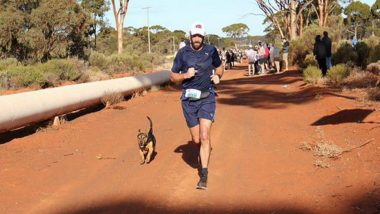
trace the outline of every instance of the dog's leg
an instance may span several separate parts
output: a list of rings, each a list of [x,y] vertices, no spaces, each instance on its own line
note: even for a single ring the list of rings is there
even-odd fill
[[[139,150],[140,155],[141,159],[140,165],[141,163],[141,165],[145,163],[145,159],[143,151]]]
[[[149,142],[147,146],[148,152],[146,160],[146,163],[150,163],[151,159],[151,156],[153,152],[153,143],[151,142]]]

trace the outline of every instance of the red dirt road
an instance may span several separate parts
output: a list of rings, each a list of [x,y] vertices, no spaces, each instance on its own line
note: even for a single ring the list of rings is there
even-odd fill
[[[288,72],[278,75],[250,78],[245,76],[246,71],[239,69],[226,72],[222,84],[217,88],[219,93],[216,120],[212,130],[212,152],[209,169],[209,189],[204,191],[194,189],[198,180],[196,160],[197,145],[189,142],[190,136],[183,117],[179,101],[180,91],[170,88],[148,94],[119,104],[116,109],[97,109],[81,116],[73,115],[68,122],[57,129],[50,128],[34,133],[28,129],[1,134],[0,141],[0,213],[68,213],[72,214],[95,213],[380,213],[380,118],[379,105],[358,101],[356,94],[335,92],[331,90],[314,88],[304,84],[299,72]],[[314,166],[318,157],[298,148],[304,143],[315,144],[321,142],[333,143],[345,149],[360,145],[372,139],[370,143],[360,148],[344,153],[336,160],[327,160],[328,169]],[[140,166],[136,137],[137,129],[148,129],[147,114],[153,119],[158,153],[151,164]]]

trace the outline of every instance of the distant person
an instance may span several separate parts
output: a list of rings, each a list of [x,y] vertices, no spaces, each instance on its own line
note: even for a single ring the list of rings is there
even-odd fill
[[[180,41],[179,48],[180,49],[186,46],[186,45],[185,41],[182,41],[181,43]]]
[[[232,69],[232,57],[231,52],[232,51],[228,50],[226,52],[226,71],[228,67],[228,69]]]
[[[275,68],[278,74],[280,71],[280,52],[279,48],[274,45],[273,46],[273,60]]]
[[[313,52],[315,57],[322,72],[322,75],[325,76],[327,72],[326,61],[326,59],[327,53],[325,44],[321,41],[321,36],[319,35],[318,34],[315,38],[314,50]]]
[[[248,76],[253,76],[255,73],[255,65],[257,57],[257,52],[255,50],[254,51],[252,46],[250,43],[249,48],[246,53],[248,61]]]
[[[356,36],[354,36],[352,40],[352,47],[355,48],[356,48],[357,43],[358,41]]]
[[[326,48],[326,65],[327,69],[330,69],[332,66],[332,55],[331,51],[332,43],[331,39],[328,36],[328,32],[326,31],[324,31],[323,34],[324,35],[322,39],[322,41],[324,44]]]
[[[288,57],[289,47],[289,43],[286,38],[283,38],[283,46],[282,50],[283,54],[283,59],[285,62],[285,70],[288,70]]]
[[[183,113],[194,143],[200,144],[200,156],[201,164],[200,179],[197,185],[197,189],[207,189],[208,167],[211,150],[211,128],[215,118],[216,106],[216,100],[215,85],[219,83],[224,71],[221,60],[214,45],[204,44],[205,31],[202,23],[195,23],[190,31],[190,35],[191,43],[179,50],[174,60],[170,80],[173,82],[182,82],[182,92],[181,101]]]
[[[266,46],[265,48],[263,44],[260,40],[258,43],[259,47],[258,53],[259,57],[259,64],[261,68],[260,71],[261,69],[260,73],[262,74],[266,73],[265,67],[266,61],[266,55],[265,57],[266,50]]]

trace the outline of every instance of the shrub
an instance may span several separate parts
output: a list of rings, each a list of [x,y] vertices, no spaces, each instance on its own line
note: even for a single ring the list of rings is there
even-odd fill
[[[369,62],[376,62],[380,60],[380,44],[376,45],[373,49],[371,49],[369,57]]]
[[[322,76],[321,70],[318,67],[314,66],[308,66],[304,71],[303,73],[304,81],[308,83],[315,84],[316,84],[321,80]]]
[[[367,66],[368,62],[368,58],[370,54],[370,49],[366,43],[362,42],[358,42],[355,49],[356,49],[357,56],[356,65],[362,67],[360,68],[365,68]]]
[[[54,59],[47,62],[47,63],[36,65],[37,69],[41,71],[46,77],[51,85],[56,85],[58,82],[63,81],[75,81],[79,79],[81,75],[81,71],[78,69],[73,61],[60,59]]]
[[[307,55],[306,56],[304,62],[305,65],[307,66],[311,65],[313,66],[317,66],[317,62],[314,55],[313,54],[309,54]]]
[[[379,78],[378,76],[372,73],[367,71],[362,71],[356,70],[352,72],[351,73],[344,81],[344,83],[347,87],[352,88],[361,88],[374,87],[378,84]]]
[[[96,52],[92,52],[89,58],[89,65],[92,66],[97,67],[103,70],[104,69],[106,69],[108,65],[108,61],[106,56],[104,54]]]
[[[380,73],[380,60],[376,62],[374,62],[372,63],[367,66],[367,70],[375,74],[379,75]]]
[[[124,97],[121,93],[115,92],[106,92],[102,98],[101,97],[101,101],[106,108],[109,108],[111,106],[121,102],[124,101]]]
[[[7,59],[0,60],[0,71],[3,70],[4,70],[8,67],[11,66],[15,66],[19,65],[19,61],[18,63],[17,59],[13,58],[5,58]]]
[[[14,88],[33,85],[36,84],[42,87],[46,85],[47,84],[47,80],[41,71],[37,69],[33,66],[11,66],[7,68],[7,75],[9,79],[9,81],[10,87]]]
[[[369,90],[368,89],[367,95],[368,93],[368,98],[369,100],[380,101],[380,88],[378,87],[374,88],[373,88]]]
[[[349,70],[347,68],[344,64],[339,64],[330,68],[329,72],[328,70],[327,78],[330,83],[335,86],[338,86],[342,84],[344,79],[345,78],[350,74]]]
[[[352,62],[356,62],[358,57],[357,54],[354,49],[351,45],[347,43],[344,43],[340,45],[337,50],[336,53],[333,54],[333,60],[334,64],[347,63]]]

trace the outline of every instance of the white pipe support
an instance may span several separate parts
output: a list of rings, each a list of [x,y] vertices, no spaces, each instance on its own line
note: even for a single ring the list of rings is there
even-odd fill
[[[170,71],[163,71],[130,77],[71,85],[28,92],[10,95],[0,96],[0,133],[8,131],[13,129],[22,127],[29,124],[45,120],[50,118],[95,105],[100,103],[103,96],[109,93],[120,93],[126,96],[132,94],[135,90],[163,84],[169,81]]]

